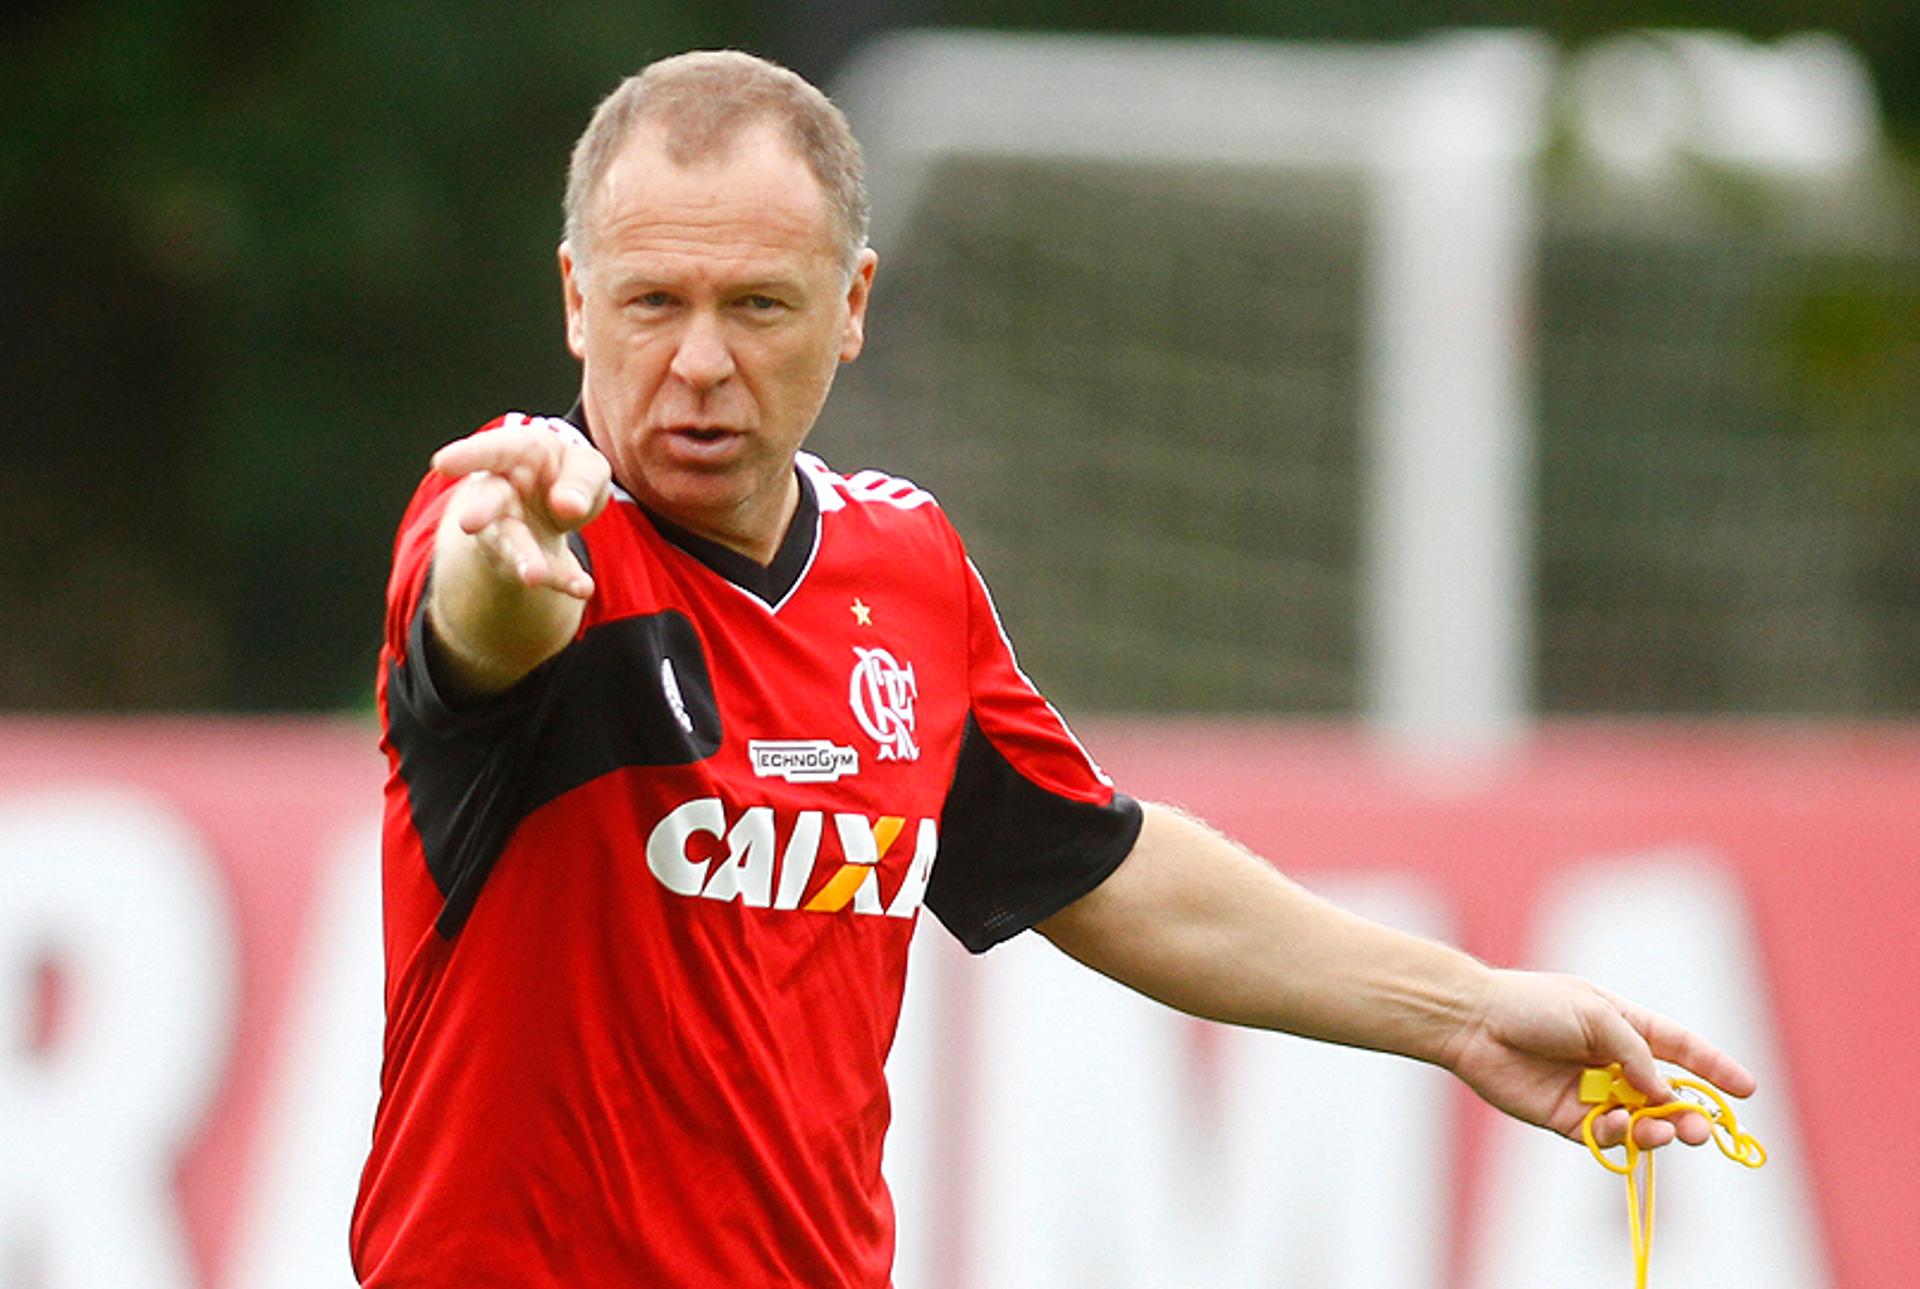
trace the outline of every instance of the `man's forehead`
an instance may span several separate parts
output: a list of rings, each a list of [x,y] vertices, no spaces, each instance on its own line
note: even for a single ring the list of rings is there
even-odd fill
[[[652,208],[722,211],[739,206],[760,208],[775,222],[803,221],[826,228],[832,218],[824,187],[775,123],[768,120],[749,122],[707,150],[691,156],[676,157],[670,133],[660,122],[641,121],[608,166],[595,197],[595,213],[601,223],[616,224]]]

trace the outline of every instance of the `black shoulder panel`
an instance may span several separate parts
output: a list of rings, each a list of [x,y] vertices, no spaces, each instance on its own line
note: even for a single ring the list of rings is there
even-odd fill
[[[431,640],[422,607],[411,626],[407,661],[389,670],[389,738],[395,748],[429,870],[445,899],[437,929],[449,938],[458,932],[513,830],[529,813],[576,787],[622,767],[689,765],[717,752],[723,731],[703,648],[690,620],[674,611],[618,619],[593,628],[506,693],[474,704],[451,705],[433,676]]]
[[[939,849],[925,903],[970,951],[979,953],[1052,915],[1098,885],[1130,854],[1143,820],[1138,803],[1120,793],[1104,808],[1060,797],[1030,782],[1007,760],[969,717],[954,779],[942,812]]]

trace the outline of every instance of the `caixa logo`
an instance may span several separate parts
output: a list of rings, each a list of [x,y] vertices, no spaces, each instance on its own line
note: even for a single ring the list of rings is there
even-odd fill
[[[932,818],[921,818],[914,827],[911,858],[900,864],[908,825],[906,817],[803,810],[784,817],[767,805],[750,806],[731,819],[724,803],[715,796],[686,801],[668,813],[651,829],[646,846],[647,867],[664,886],[679,895],[742,903],[745,907],[831,913],[851,908],[852,913],[911,918],[922,902],[937,850],[937,824]],[[822,847],[830,819],[836,845]],[[816,883],[816,868],[826,880]]]

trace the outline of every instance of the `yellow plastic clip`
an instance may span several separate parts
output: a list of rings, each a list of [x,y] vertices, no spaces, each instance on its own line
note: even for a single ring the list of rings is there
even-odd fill
[[[1638,1145],[1633,1132],[1641,1118],[1668,1117],[1697,1112],[1708,1118],[1715,1143],[1726,1157],[1751,1168],[1760,1168],[1766,1162],[1766,1151],[1758,1140],[1740,1128],[1732,1108],[1718,1090],[1705,1083],[1685,1078],[1669,1078],[1670,1085],[1705,1099],[1677,1099],[1658,1105],[1647,1105],[1648,1097],[1626,1081],[1619,1063],[1602,1068],[1588,1068],[1581,1073],[1579,1099],[1591,1107],[1581,1123],[1582,1136],[1593,1157],[1606,1169],[1626,1179],[1629,1221],[1636,1270],[1635,1289],[1646,1289],[1651,1249],[1654,1191],[1654,1154]],[[1623,1141],[1624,1163],[1614,1163],[1597,1143],[1593,1128],[1598,1117],[1616,1108],[1631,1111]],[[1637,1175],[1642,1154],[1645,1158],[1645,1191],[1643,1203]]]

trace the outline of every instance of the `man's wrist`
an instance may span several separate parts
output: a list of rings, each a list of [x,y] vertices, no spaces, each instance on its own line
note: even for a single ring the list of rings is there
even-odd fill
[[[1497,971],[1464,952],[1447,946],[1435,945],[1447,954],[1445,969],[1436,982],[1434,1021],[1430,1039],[1424,1050],[1408,1054],[1455,1073],[1465,1053],[1485,1029]]]
[[[427,590],[426,627],[441,648],[436,660],[444,662],[456,687],[471,697],[504,691],[566,645],[578,630],[585,602],[547,585],[529,586],[484,540],[464,532],[451,516],[446,517],[437,536],[432,575]]]

